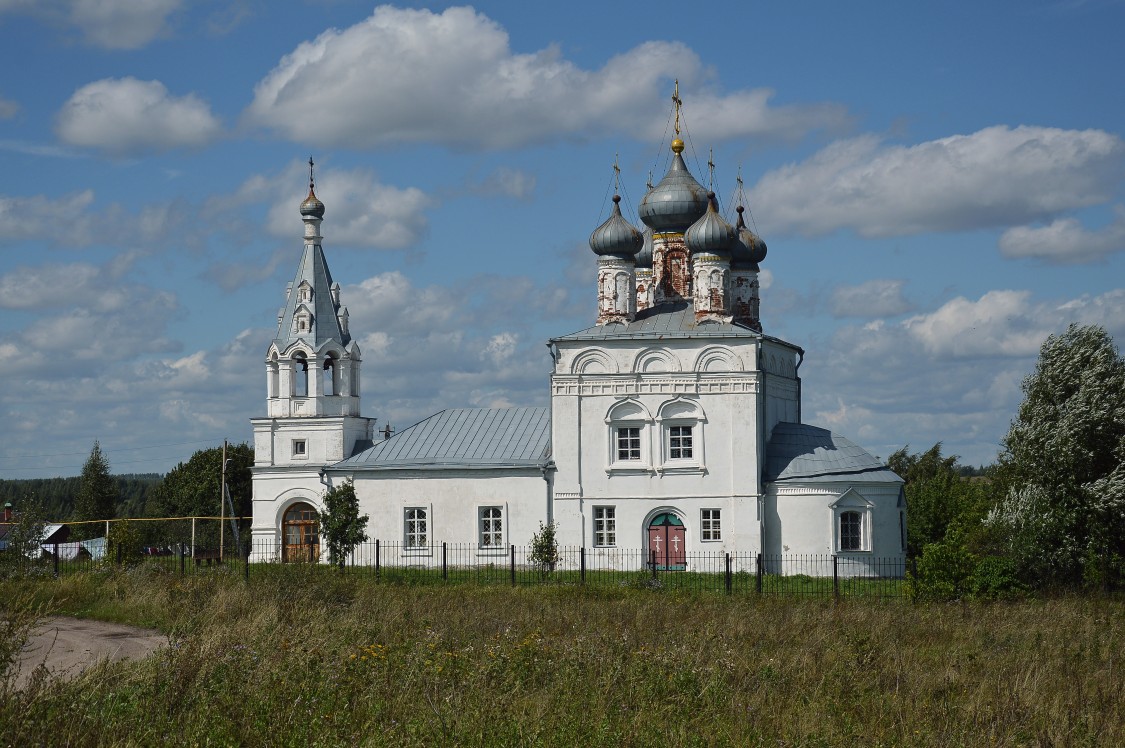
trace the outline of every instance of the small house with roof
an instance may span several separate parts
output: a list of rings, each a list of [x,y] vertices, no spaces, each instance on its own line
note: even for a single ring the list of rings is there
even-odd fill
[[[667,174],[645,194],[639,208],[643,232],[623,217],[617,195],[610,216],[589,238],[596,260],[597,317],[590,328],[550,338],[549,408],[447,409],[393,435],[374,432],[374,420],[360,415],[360,350],[348,331],[348,314],[322,254],[320,228],[325,209],[312,184],[300,210],[305,227],[303,255],[278,316],[278,331],[267,352],[267,417],[253,419],[255,442],[253,539],[256,557],[284,560],[319,552],[316,520],[325,488],[350,479],[369,521],[368,533],[409,554],[424,555],[441,542],[471,544],[479,555],[504,554],[510,545],[526,545],[541,523],[555,522],[559,545],[587,547],[589,564],[615,565],[624,550],[639,551],[666,569],[691,568],[693,554],[832,554],[853,560],[905,558],[905,514],[901,479],[859,446],[834,433],[801,423],[801,347],[764,333],[761,321],[758,274],[767,246],[745,223],[741,204],[733,226],[720,213],[715,195],[701,187],[683,160],[678,122]]]

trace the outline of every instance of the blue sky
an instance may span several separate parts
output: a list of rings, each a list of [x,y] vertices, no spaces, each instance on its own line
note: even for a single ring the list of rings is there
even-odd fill
[[[0,85],[0,391],[0,478],[77,474],[94,439],[100,439],[115,472],[163,472],[207,445],[250,438],[249,418],[265,414],[265,352],[301,249],[300,203],[310,154],[317,160],[326,253],[363,352],[363,413],[401,428],[445,407],[547,405],[547,338],[592,325],[595,314],[595,263],[586,238],[608,213],[613,158],[620,153],[626,213],[634,220],[649,172],[664,173],[672,82],[680,79],[691,169],[706,185],[708,152],[714,150],[716,192],[727,205],[740,168],[757,228],[770,247],[762,275],[765,332],[804,346],[804,420],[836,430],[884,457],[904,443],[921,450],[940,440],[967,463],[991,463],[1022,396],[1019,388],[1044,338],[1073,322],[1101,324],[1125,341],[1125,99],[1120,92],[1125,7],[1119,2],[875,3],[515,3],[375,5],[344,0],[0,0],[0,43],[7,73]]]

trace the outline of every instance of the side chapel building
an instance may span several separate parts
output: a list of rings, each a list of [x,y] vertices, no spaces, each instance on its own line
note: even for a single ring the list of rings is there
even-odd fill
[[[550,408],[447,409],[393,435],[376,433],[373,419],[360,415],[361,354],[322,249],[320,229],[325,210],[312,183],[301,207],[305,247],[266,356],[267,408],[265,417],[252,419],[255,453],[252,538],[255,558],[281,560],[316,539],[316,517],[326,487],[352,480],[372,538],[379,538],[400,556],[428,556],[443,542],[472,544],[480,556],[506,556],[510,544],[526,545],[542,523],[555,522],[560,546],[585,546],[588,565],[614,565],[621,549],[658,553],[661,568],[691,568],[691,554],[728,552],[747,559],[754,554],[837,554],[857,560],[905,557],[905,509],[901,479],[866,451],[839,435],[801,422],[801,347],[765,334],[759,315],[758,271],[768,248],[744,223],[741,205],[734,227],[720,215],[715,198],[688,172],[677,122],[670,170],[639,204],[643,233],[622,217],[617,196],[610,216],[589,238],[597,263],[597,317],[592,327],[550,339]]]

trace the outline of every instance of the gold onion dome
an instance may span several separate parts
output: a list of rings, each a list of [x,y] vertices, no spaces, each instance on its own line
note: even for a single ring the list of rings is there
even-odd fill
[[[658,232],[683,232],[703,216],[707,209],[708,200],[706,191],[691,175],[682,157],[683,141],[676,137],[672,144],[674,155],[668,171],[661,181],[647,193],[642,200],[638,211],[642,221]]]
[[[589,244],[592,250],[599,256],[631,256],[636,254],[642,247],[644,241],[640,232],[628,221],[622,215],[619,205],[621,198],[616,193],[613,197],[614,206],[610,217],[591,234]]]
[[[716,209],[716,201],[714,191],[707,194],[707,205],[705,214],[687,229],[684,236],[685,243],[693,255],[702,253],[724,256],[729,256],[738,238],[737,233],[733,227],[723,219]]]
[[[310,182],[309,194],[301,204],[300,211],[303,216],[314,216],[318,218],[323,218],[325,210],[324,204],[316,197],[313,186]]]
[[[733,246],[732,265],[739,267],[746,267],[756,270],[759,263],[767,256],[767,246],[765,242],[746,226],[743,215],[745,209],[740,204],[737,208],[738,216],[736,228],[738,238]]]

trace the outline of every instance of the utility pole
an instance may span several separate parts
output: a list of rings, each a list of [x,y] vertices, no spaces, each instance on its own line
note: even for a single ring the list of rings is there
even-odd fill
[[[225,517],[225,497],[226,475],[227,460],[226,456],[227,450],[227,440],[224,439],[223,447],[220,492],[220,540],[219,559],[221,564],[223,560],[224,531]]]

